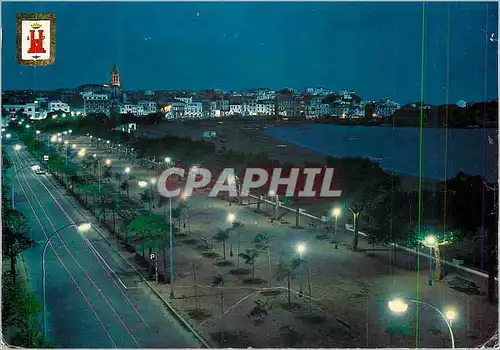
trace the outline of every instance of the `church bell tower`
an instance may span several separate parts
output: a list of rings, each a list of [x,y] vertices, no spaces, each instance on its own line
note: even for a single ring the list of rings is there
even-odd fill
[[[116,64],[114,64],[112,69],[111,76],[110,85],[118,87],[120,87],[120,80],[118,70],[116,66]]]

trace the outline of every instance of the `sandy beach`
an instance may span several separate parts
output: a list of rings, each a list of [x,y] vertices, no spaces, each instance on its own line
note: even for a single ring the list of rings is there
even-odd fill
[[[318,162],[323,163],[328,155],[306,149],[288,142],[269,136],[265,129],[274,127],[273,123],[264,121],[260,119],[250,119],[244,120],[233,120],[225,119],[221,121],[211,120],[204,120],[197,122],[167,122],[159,125],[139,127],[138,134],[150,137],[162,137],[167,134],[179,137],[186,137],[195,140],[199,140],[203,139],[203,133],[207,131],[216,132],[216,137],[209,140],[215,144],[217,149],[223,148],[230,149],[234,151],[257,154],[264,152],[272,159],[276,159],[282,163],[292,163],[299,166],[305,163]],[[402,185],[404,190],[409,191],[418,190],[418,177],[402,174],[395,174],[402,179]],[[433,188],[437,182],[433,180],[422,179],[422,184],[424,188]]]

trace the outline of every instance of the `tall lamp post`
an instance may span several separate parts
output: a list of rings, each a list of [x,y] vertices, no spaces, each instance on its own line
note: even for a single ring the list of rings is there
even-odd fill
[[[269,194],[269,196],[274,197],[275,201],[275,217],[276,221],[278,219],[279,207],[279,199],[278,194],[273,191],[270,191]]]
[[[68,140],[64,140],[63,145],[64,143],[65,155],[65,164],[67,164],[68,156]]]
[[[94,152],[93,157],[97,160],[98,166],[98,187],[99,195],[101,192],[101,166],[100,159]]]
[[[153,177],[152,179],[151,177],[149,184],[150,182],[150,192],[152,193],[150,193],[152,204],[153,207],[154,205],[154,196],[153,185],[156,184],[157,179]]]
[[[301,266],[303,262],[303,255],[306,249],[306,248],[305,244],[301,243],[300,243],[296,245],[296,250],[299,255],[300,262]],[[303,281],[301,276],[300,278],[300,296],[304,295],[303,294]]]
[[[237,194],[238,203],[240,204],[241,197],[240,192],[240,185],[238,176],[232,176],[228,178],[228,183],[229,185],[236,184],[236,188]],[[229,205],[233,204],[232,203],[232,200],[230,195],[229,197]]]
[[[337,223],[338,217],[341,213],[341,209],[338,207],[337,207],[333,209],[332,212],[333,215],[335,220],[334,235],[336,238],[337,230]]]
[[[455,341],[453,332],[452,327],[452,322],[457,318],[457,314],[455,310],[450,308],[443,312],[433,305],[422,301],[408,298],[400,298],[389,301],[388,306],[391,311],[396,314],[403,314],[407,312],[408,306],[408,302],[422,305],[430,308],[437,312],[441,316],[448,328],[450,335],[452,348],[455,348]]]
[[[433,248],[437,247],[437,240],[435,236],[433,235],[428,235],[422,242],[425,246],[429,248],[429,286],[432,286],[433,282]]]
[[[42,254],[42,280],[43,308],[43,327],[45,339],[47,339],[47,322],[46,301],[46,280],[45,261],[46,251],[51,239],[61,231],[69,227],[76,227],[81,234],[87,231],[91,228],[91,224],[87,222],[78,222],[76,223],[72,223],[64,226],[58,229],[51,234],[47,239],[43,247]]]
[[[440,246],[446,245],[450,242],[446,240],[439,242],[435,235],[429,234],[421,242],[423,245],[429,248],[429,262],[430,266],[429,271],[429,285],[431,286],[434,279],[439,280],[441,279],[441,273],[440,250]],[[434,263],[435,265],[435,271],[434,268]]]
[[[171,197],[167,197],[169,198],[169,244],[170,260],[169,258],[170,266],[170,298],[173,299],[174,297],[174,274],[173,267],[174,269],[173,262],[173,233],[172,212],[172,202]]]

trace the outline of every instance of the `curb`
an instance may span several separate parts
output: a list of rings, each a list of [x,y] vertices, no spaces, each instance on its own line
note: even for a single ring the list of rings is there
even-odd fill
[[[136,269],[120,252],[104,235],[99,228],[102,228],[99,221],[97,221],[97,225],[93,225],[94,229],[101,237],[120,257],[124,261],[129,265],[148,286],[154,293],[164,304],[168,309],[181,324],[183,327],[193,334],[196,339],[200,342],[203,347],[207,348],[211,348],[211,347],[201,334],[192,327],[173,307],[152,285],[143,274],[143,273]],[[76,208],[83,214],[85,214],[78,205],[74,203],[75,199],[73,195],[68,195],[67,197],[72,199],[71,204]],[[63,194],[65,194],[58,183],[49,178],[49,181]],[[55,177],[51,172],[51,177]],[[92,216],[93,220],[95,218]],[[83,215],[85,218],[87,217]]]

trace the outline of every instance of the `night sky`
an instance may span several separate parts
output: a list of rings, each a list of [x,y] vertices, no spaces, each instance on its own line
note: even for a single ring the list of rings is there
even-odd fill
[[[260,87],[280,88],[287,87],[302,89],[307,86],[323,86],[335,90],[354,88],[363,99],[378,99],[387,95],[403,104],[421,99],[422,31],[422,3],[92,3],[2,3],[3,44],[2,59],[2,89],[34,89],[47,90],[91,83],[107,83],[113,63],[117,63],[124,89],[130,90],[207,89],[244,89]],[[427,3],[426,8],[426,24],[424,101],[431,104],[454,103],[458,100],[481,101],[498,97],[497,78],[498,43],[488,40],[492,32],[498,36],[498,3],[461,3]],[[17,13],[56,13],[56,61],[50,67],[24,67],[17,65],[15,57],[15,18]],[[447,79],[447,62],[449,62],[449,79]]]

